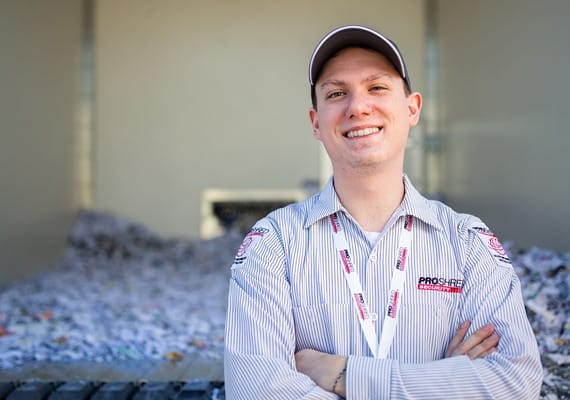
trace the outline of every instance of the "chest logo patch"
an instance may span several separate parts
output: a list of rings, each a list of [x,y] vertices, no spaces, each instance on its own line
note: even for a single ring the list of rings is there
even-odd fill
[[[427,277],[421,276],[418,281],[417,288],[419,290],[425,290],[438,291],[448,293],[454,293],[459,294],[462,292],[463,284],[463,280],[461,279],[448,278],[438,277]]]

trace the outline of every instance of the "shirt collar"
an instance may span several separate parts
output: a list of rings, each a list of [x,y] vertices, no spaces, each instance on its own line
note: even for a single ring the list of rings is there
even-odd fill
[[[414,216],[439,230],[444,230],[438,218],[431,202],[419,193],[412,184],[406,174],[403,175],[405,189],[405,193],[403,201],[395,212]],[[331,177],[316,199],[308,213],[304,228],[307,228],[319,220],[339,211],[346,211],[342,205],[336,193],[333,183],[333,178]]]
[[[411,215],[421,220],[439,230],[443,230],[443,227],[437,216],[436,210],[434,208],[434,203],[423,196],[412,184],[407,175],[404,174],[405,195],[400,207],[403,211],[404,214]]]
[[[309,210],[307,216],[304,226],[305,229],[321,219],[329,216],[338,211],[345,210],[340,201],[333,186],[333,178],[331,177],[321,191],[316,196],[318,197]]]

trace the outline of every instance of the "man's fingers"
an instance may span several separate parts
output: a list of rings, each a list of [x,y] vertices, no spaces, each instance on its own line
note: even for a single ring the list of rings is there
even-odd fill
[[[498,348],[494,347],[489,350],[485,351],[485,352],[480,354],[479,357],[479,358],[483,358],[497,351],[497,349]]]
[[[494,326],[491,324],[487,324],[480,328],[465,339],[465,335],[470,325],[467,321],[461,325],[451,342],[446,353],[446,357],[461,355],[466,355],[471,359],[482,358],[496,350],[500,339],[498,335],[494,330]]]
[[[461,324],[452,340],[449,345],[446,353],[446,357],[455,356],[460,354],[455,354],[455,352],[463,341],[466,334],[470,326],[470,321],[466,321]]]
[[[494,326],[490,324],[486,324],[475,332],[469,336],[458,346],[458,350],[460,354],[467,354],[475,348],[475,347],[480,345],[494,333]]]
[[[496,347],[499,342],[499,335],[494,332],[479,344],[475,346],[469,351],[465,354],[471,359],[482,358],[489,354],[488,352],[495,348],[496,351]]]

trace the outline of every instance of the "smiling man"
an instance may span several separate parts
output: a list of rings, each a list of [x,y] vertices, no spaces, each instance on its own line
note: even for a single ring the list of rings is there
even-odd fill
[[[537,345],[525,313],[519,282],[495,235],[476,217],[457,213],[440,202],[428,200],[417,192],[403,170],[405,149],[410,129],[418,123],[422,106],[422,96],[412,90],[404,59],[394,43],[377,32],[361,26],[343,26],[326,35],[315,48],[308,70],[313,106],[309,113],[314,137],[322,142],[333,165],[333,177],[322,191],[302,202],[274,211],[254,225],[232,267],[226,330],[225,376],[228,399],[329,399],[434,398],[459,399],[502,398],[531,399],[539,396],[542,372]]]

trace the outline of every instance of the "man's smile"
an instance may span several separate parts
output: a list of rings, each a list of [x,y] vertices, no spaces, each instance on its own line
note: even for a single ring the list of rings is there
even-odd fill
[[[350,138],[366,136],[376,133],[380,132],[381,128],[382,127],[371,127],[367,128],[354,130],[349,131],[344,134],[345,137]]]

